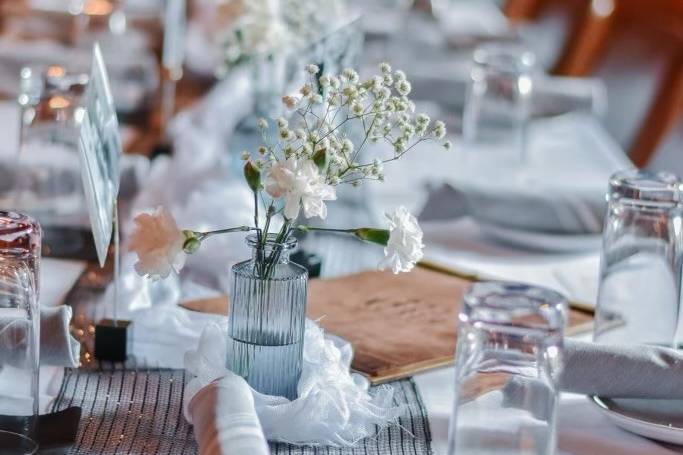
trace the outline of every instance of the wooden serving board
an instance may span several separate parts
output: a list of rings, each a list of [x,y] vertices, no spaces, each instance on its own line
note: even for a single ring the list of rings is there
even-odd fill
[[[464,292],[472,284],[473,280],[422,267],[418,267],[411,272],[398,275],[387,272],[371,271],[334,279],[322,280],[312,280],[309,285],[308,317],[318,321],[324,329],[349,341],[354,349],[353,369],[367,375],[372,383],[380,383],[412,375],[420,371],[453,363],[456,341],[457,318]],[[592,314],[572,308],[569,313],[569,332],[590,328],[592,321]]]
[[[318,279],[309,281],[307,316],[316,321],[327,331],[350,342],[354,350],[353,369],[365,375],[375,384],[406,377],[425,370],[453,364],[456,341],[457,317],[464,293],[477,277],[445,269],[439,269],[426,265],[415,268],[412,272],[395,275],[390,272],[370,271],[332,279]],[[224,297],[184,303],[184,307],[193,310],[227,315],[227,299]],[[592,312],[571,307],[569,315],[569,334],[591,328]]]

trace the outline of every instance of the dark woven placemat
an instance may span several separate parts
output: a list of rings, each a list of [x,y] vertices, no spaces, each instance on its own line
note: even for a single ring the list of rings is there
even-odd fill
[[[182,414],[183,393],[188,376],[183,370],[67,369],[59,394],[53,406],[53,412],[73,406],[80,406],[83,412],[79,428],[77,442],[69,453],[74,454],[196,454],[197,448],[191,426],[186,422]],[[395,389],[395,404],[405,405],[406,412],[399,420],[398,424],[362,441],[354,448],[306,447],[277,443],[271,444],[272,454],[303,455],[319,454],[332,455],[422,455],[431,453],[430,444],[431,439],[426,413],[413,381],[409,379],[387,384]]]

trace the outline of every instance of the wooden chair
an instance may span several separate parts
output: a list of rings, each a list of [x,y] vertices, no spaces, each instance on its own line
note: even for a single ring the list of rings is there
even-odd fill
[[[638,40],[666,53],[665,68],[657,80],[654,94],[628,148],[630,158],[639,167],[647,165],[661,142],[683,112],[683,0],[649,0],[645,2],[638,0],[592,0],[572,34],[558,63],[554,70],[555,74],[581,76],[595,73],[610,55],[626,45],[625,36],[636,36]]]

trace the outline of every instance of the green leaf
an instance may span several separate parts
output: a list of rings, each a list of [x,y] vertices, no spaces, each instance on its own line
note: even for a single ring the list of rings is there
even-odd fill
[[[354,231],[354,235],[361,240],[381,245],[386,246],[389,240],[390,234],[389,230],[382,229],[368,228],[359,228]]]
[[[255,192],[260,189],[261,181],[261,175],[259,169],[253,165],[251,161],[246,161],[244,168],[244,173],[245,179],[250,189]]]
[[[320,172],[324,172],[327,166],[327,149],[323,148],[316,151],[312,156],[312,160],[319,170]]]

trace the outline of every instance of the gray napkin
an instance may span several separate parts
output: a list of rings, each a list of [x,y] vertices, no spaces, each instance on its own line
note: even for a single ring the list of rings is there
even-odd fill
[[[561,390],[588,395],[596,395],[607,398],[683,399],[683,352],[668,348],[642,345],[618,346],[565,340],[564,366],[560,380]]]
[[[639,345],[619,346],[566,340],[564,352],[564,364],[560,379],[560,390],[587,395],[595,395],[606,398],[669,399],[683,399],[683,352],[663,347]],[[502,390],[503,396],[503,406],[526,409],[538,418],[545,419],[552,410],[552,402],[551,391],[544,382],[533,378],[515,376],[508,380]]]
[[[71,335],[69,326],[72,315],[71,307],[62,305],[54,307],[40,308],[40,365],[45,366],[75,367],[79,366],[80,344]],[[22,317],[10,317],[0,318],[0,365],[7,364],[23,367],[27,359],[25,358],[29,320]]]

